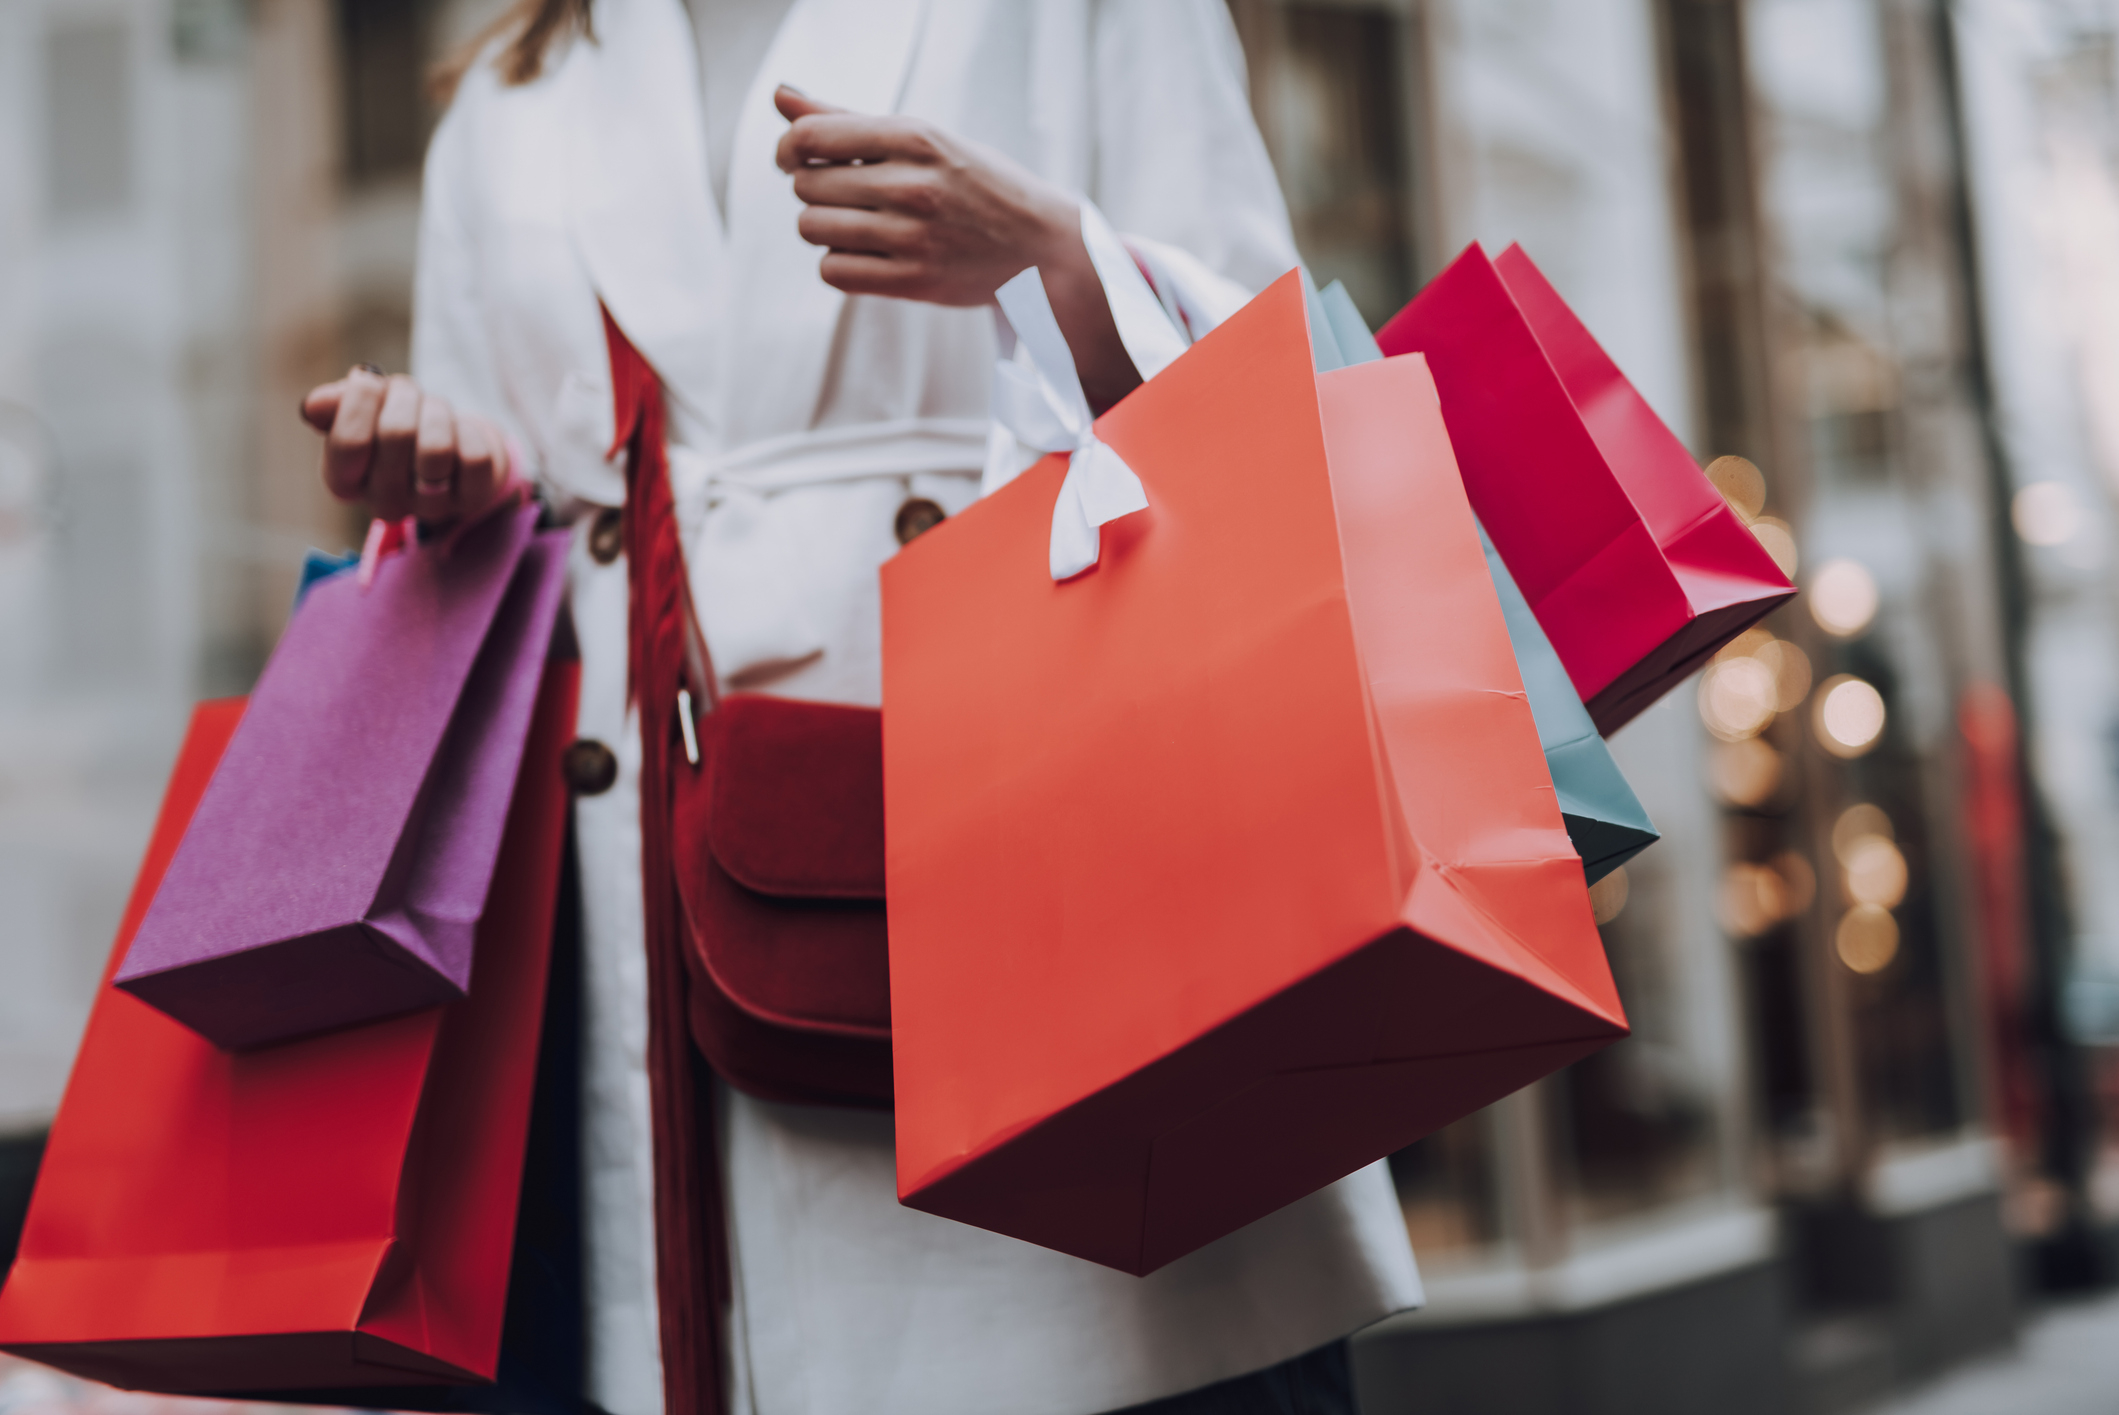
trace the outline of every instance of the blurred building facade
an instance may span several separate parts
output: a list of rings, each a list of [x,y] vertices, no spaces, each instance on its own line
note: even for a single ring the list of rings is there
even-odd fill
[[[2119,750],[2119,647],[2111,513],[2119,464],[2119,3],[2068,0],[1229,0],[1249,57],[1254,102],[1317,278],[1341,278],[1377,324],[1471,241],[1527,249],[1807,592],[1612,744],[1665,838],[1593,895],[1635,1035],[1394,1159],[1433,1305],[1363,1337],[1358,1368],[1370,1412],[1837,1411],[2012,1337],[2021,1283],[2099,1282],[2119,1190],[2098,1142],[2103,1049],[2119,1034]],[[318,491],[298,393],[357,359],[404,367],[427,65],[491,18],[495,0],[0,0],[0,900],[0,1189],[27,1164],[53,1107],[190,702],[246,688],[283,621],[302,548],[348,544],[357,528]]]
[[[358,527],[317,485],[315,439],[292,414],[300,393],[359,359],[404,366],[429,60],[490,20],[494,4],[381,0],[0,0],[0,902],[0,1210],[18,1200],[60,1090],[192,701],[246,690],[284,622],[304,547],[356,544]]]
[[[1472,241],[1524,244],[1806,592],[1612,744],[1666,837],[1598,895],[1599,918],[1636,1034],[1620,1046],[1397,1157],[1399,1183],[1436,1300],[1362,1342],[1363,1390],[1374,1409],[1585,1411],[1847,1409],[2012,1337],[2023,1290],[2109,1280],[2110,1167],[2100,1162],[2098,1046],[2114,1039],[2105,848],[2115,815],[2109,497],[2099,440],[2115,386],[2097,304],[2119,245],[2109,240],[2114,13],[2108,5],[1908,0],[1447,0],[1358,6],[1238,2],[1259,110],[1318,276],[1341,275],[1379,321],[1407,288],[1377,274],[1393,259],[1425,279]],[[1388,178],[1374,134],[1398,134]]]

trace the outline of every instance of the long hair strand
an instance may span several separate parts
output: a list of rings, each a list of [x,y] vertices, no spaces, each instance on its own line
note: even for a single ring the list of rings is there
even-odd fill
[[[493,61],[504,82],[510,85],[528,84],[542,75],[555,44],[576,37],[594,39],[592,0],[518,0],[434,67],[428,82],[437,108],[446,108],[465,74],[496,39],[512,35]]]

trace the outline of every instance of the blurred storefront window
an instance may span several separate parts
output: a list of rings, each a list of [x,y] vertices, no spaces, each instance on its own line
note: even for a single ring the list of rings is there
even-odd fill
[[[289,413],[301,391],[359,359],[405,368],[421,157],[435,117],[425,78],[434,59],[491,19],[504,0],[163,0],[118,4],[42,0],[0,7],[0,661],[0,977],[0,1150],[33,1136],[52,1110],[186,714],[197,697],[246,692],[285,618],[302,549],[357,544],[359,526],[311,477],[316,439]]]
[[[1253,105],[1279,172],[1300,248],[1319,285],[1341,279],[1372,326],[1380,324],[1409,299],[1415,287],[1412,99],[1415,25],[1402,6],[1387,4],[1283,3],[1279,0],[1231,0],[1249,66]]]
[[[1587,1227],[1711,1194],[1722,1183],[1715,1135],[1725,1119],[1716,1115],[1717,1098],[1687,1054],[1681,1016],[1687,1004],[1682,978],[1685,934],[1670,915],[1673,894],[1653,848],[1591,889],[1591,901],[1633,1032],[1626,1040],[1566,1070],[1557,1081],[1570,1222]]]
[[[2040,1278],[2064,1284],[2111,1277],[2103,1227],[2119,1218],[2119,1111],[2112,1107],[2119,1027],[2119,873],[2106,865],[2119,848],[2119,705],[2119,566],[2113,555],[2119,472],[2119,318],[2119,10],[2108,4],[2030,7],[1999,0],[1968,0],[1951,10],[1968,118],[1966,142],[1996,443],[2011,475],[1995,489],[1996,556],[2013,568],[2013,592],[2002,607],[2017,658],[2014,700],[1969,697],[1960,716],[1974,791],[1966,816],[1983,870],[2009,882],[1991,842],[2013,830],[2032,844],[2019,880],[2029,937],[2010,949],[1988,949],[1992,1088],[2013,1149],[2012,1228],[2032,1241]],[[2019,761],[2036,790],[2009,793]]]
[[[1920,101],[1935,56],[1863,0],[1761,0],[1748,8],[1752,88],[1774,260],[1770,264],[1784,426],[1765,508],[1780,511],[1824,575],[1821,594],[1776,616],[1772,627],[1811,663],[1808,701],[1785,701],[1770,746],[1792,764],[1796,789],[1729,812],[1732,858],[1758,866],[1782,850],[1800,856],[1817,880],[1813,906],[1761,949],[1761,966],[1799,973],[1809,1094],[1773,1097],[1782,1180],[1796,1188],[1858,1175],[1875,1153],[1956,1134],[1972,1117],[1966,1083],[1976,1072],[1965,884],[1945,863],[1957,847],[1947,769],[1956,684],[1998,671],[1996,642],[1962,622],[1962,596],[1993,597],[1990,564],[1977,545],[1945,548],[1922,531],[1934,503],[1980,496],[1990,473],[1976,438],[1945,463],[1931,454],[1937,439],[1977,428],[1964,379],[1964,269],[1931,176],[1907,170],[1910,143],[1934,140],[1938,116]],[[1759,1021],[1766,1050],[1797,1045]],[[1784,1059],[1767,1069],[1786,1076],[1799,1069]]]
[[[97,18],[73,20],[52,26],[46,37],[47,112],[45,162],[49,208],[54,217],[64,220],[122,214],[131,196],[135,163],[133,121],[134,60],[130,27],[123,19]]]
[[[434,118],[425,81],[430,49],[429,36],[440,0],[341,0],[337,7],[338,45],[344,112],[345,175],[348,183],[356,188],[383,181],[416,179]]]
[[[1344,279],[1370,322],[1380,324],[1473,236],[1494,250],[1521,238],[1674,418],[1684,416],[1677,310],[1655,242],[1639,238],[1665,194],[1653,101],[1624,87],[1630,74],[1653,80],[1652,34],[1629,26],[1620,6],[1567,14],[1552,7],[1230,0],[1248,56],[1253,102],[1289,202],[1300,247],[1317,280]],[[1735,979],[1712,948],[1711,876],[1711,808],[1688,764],[1700,733],[1683,712],[1664,708],[1624,733],[1614,749],[1668,838],[1598,887],[1593,901],[1634,1035],[1587,1062],[1423,1140],[1392,1159],[1403,1210],[1427,1271],[1443,1278],[1437,1310],[1452,1309],[1451,1274],[1461,1274],[1489,1305],[1496,1290],[1530,1294],[1578,1254],[1592,1256],[1667,1221],[1681,1223],[1742,1204],[1740,1057],[1731,1045]],[[1527,71],[1566,73],[1586,43],[1607,61],[1593,82],[1557,78],[1536,105],[1506,102]],[[1756,1239],[1739,1238],[1724,1254],[1764,1254]]]
[[[1392,1170],[1409,1234],[1422,1259],[1449,1265],[1498,1242],[1503,1235],[1490,1116],[1479,1114],[1458,1121],[1393,1157]]]

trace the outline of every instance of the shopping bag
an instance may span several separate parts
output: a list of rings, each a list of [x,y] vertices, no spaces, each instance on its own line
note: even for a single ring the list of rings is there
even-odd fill
[[[281,639],[115,979],[119,986],[226,1048],[254,1046],[389,1016],[461,997],[470,979],[474,930],[487,893],[563,584],[564,532],[536,532],[537,507],[523,506],[496,514],[449,545],[426,546],[383,560],[371,586],[344,574],[313,583]]]
[[[1552,643],[1600,732],[1610,735],[1704,663],[1715,651],[1796,592],[1785,575],[1518,245],[1493,260],[1475,243],[1376,334],[1386,354],[1424,352],[1428,357],[1470,501]]]
[[[293,609],[298,610],[311,590],[317,585],[339,575],[357,571],[361,562],[361,555],[351,552],[334,554],[311,547],[306,552],[298,573]]]
[[[1568,834],[1583,862],[1587,882],[1596,883],[1660,837],[1617,766],[1540,625],[1483,528],[1480,537]],[[1336,281],[1311,297],[1310,311],[1313,357],[1319,372],[1384,358],[1342,284]]]
[[[915,541],[883,567],[886,858],[899,1193],[903,1203],[1139,1274],[1163,1265],[1623,1035],[1625,1027],[1424,363],[1413,357],[1313,373],[1300,282],[1290,274],[1095,423],[1101,444],[1140,476],[1149,508],[1105,524],[1096,568],[1056,584],[1046,556],[1066,464],[1055,456]]]
[[[14,1266],[0,1295],[0,1349],[114,1385],[183,1394],[476,1382],[494,1376],[532,1096],[566,807],[559,757],[571,733],[579,665],[554,662],[542,676],[486,910],[477,925],[478,974],[466,1000],[260,1051],[228,1053],[105,980],[50,1136]],[[238,724],[244,704],[230,699],[197,709],[122,925],[110,969],[122,958]]]
[[[1560,660],[1492,542],[1481,529],[1481,546],[1501,606],[1567,832],[1583,864],[1586,882],[1595,884],[1660,838],[1573,687]]]
[[[242,1398],[263,1403],[462,1415],[584,1415],[587,1313],[585,1306],[581,1146],[581,919],[577,863],[570,845],[562,861],[535,1075],[499,1349],[492,1383],[372,1385],[244,1391]]]

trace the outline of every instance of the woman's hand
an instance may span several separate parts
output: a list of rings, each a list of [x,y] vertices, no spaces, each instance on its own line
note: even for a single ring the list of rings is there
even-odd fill
[[[326,436],[322,462],[323,479],[333,495],[344,501],[366,499],[376,517],[392,521],[410,514],[429,524],[483,513],[509,482],[509,463],[505,436],[488,420],[454,411],[445,399],[423,392],[410,377],[384,376],[368,366],[357,366],[340,380],[313,388],[300,405],[303,418]]]
[[[1107,408],[1141,382],[1121,341],[1081,235],[1077,201],[997,151],[957,137],[919,119],[854,114],[822,104],[782,85],[775,104],[791,125],[778,144],[778,165],[793,175],[795,195],[807,204],[797,224],[803,240],[827,248],[819,270],[826,283],[852,294],[883,295],[954,306],[990,303],[999,286],[1028,266],[1037,266],[1093,408]]]

